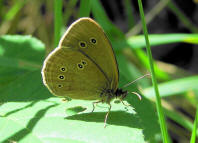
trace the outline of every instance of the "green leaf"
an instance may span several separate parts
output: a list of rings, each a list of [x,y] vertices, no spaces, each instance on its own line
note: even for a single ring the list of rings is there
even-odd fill
[[[181,42],[193,44],[198,44],[198,34],[185,34],[181,33],[183,34],[149,34],[149,37],[150,45],[153,46],[165,44],[176,43]],[[145,42],[144,37],[143,35],[137,35],[139,36],[135,36],[131,37],[127,40],[129,45],[130,45],[135,48],[142,48],[146,46]]]
[[[62,103],[60,99],[56,98],[52,98],[47,100],[38,101],[34,103],[30,102],[22,103],[7,103],[1,106],[0,110],[1,116],[0,121],[1,125],[0,142],[7,140],[26,142],[30,140],[33,142],[39,141],[40,142],[51,142],[50,139],[54,139],[56,142],[61,139],[67,142],[73,141],[88,142],[93,142],[97,141],[102,142],[129,142],[133,141],[141,143],[145,141],[144,140],[142,130],[142,126],[139,117],[134,112],[130,113],[131,109],[127,112],[122,105],[121,109],[119,105],[113,105],[114,109],[112,111],[109,116],[108,123],[109,125],[104,129],[104,119],[107,109],[103,107],[105,105],[100,105],[101,107],[96,107],[96,111],[92,113],[88,110],[85,112],[72,116],[67,116],[65,109],[74,106],[79,105],[83,106],[87,108],[91,108],[92,104],[87,102],[77,101],[73,101],[66,104]]]
[[[159,84],[159,88],[160,96],[164,97],[173,95],[177,95],[191,90],[196,90],[194,89],[198,90],[198,87],[196,83],[198,83],[198,76],[190,76],[192,77],[187,77],[183,78],[170,81]],[[153,98],[154,96],[154,94],[153,87],[150,87],[145,89],[144,88],[143,92],[145,96],[149,98]]]
[[[26,92],[28,88],[28,87],[39,88],[38,86],[43,84],[40,80],[35,80],[34,82],[34,78],[39,79],[41,78],[40,73],[40,71],[44,57],[44,44],[39,41],[36,39],[30,36],[18,36],[20,35],[12,36],[10,35],[0,36],[0,76],[1,74],[0,83],[0,87],[1,97],[0,95],[1,100],[5,100],[12,99],[12,94],[18,95],[22,92]],[[20,87],[23,87],[23,91],[15,90],[12,89],[17,89]],[[19,98],[19,95],[15,97]],[[20,97],[20,100],[24,99]],[[16,100],[16,98],[13,99]]]

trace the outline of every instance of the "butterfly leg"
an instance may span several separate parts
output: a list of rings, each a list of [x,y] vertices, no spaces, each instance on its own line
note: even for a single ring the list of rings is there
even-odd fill
[[[120,101],[123,102],[121,103],[127,107],[131,106],[131,104],[125,104],[122,97],[121,99],[120,97]],[[131,93],[136,95],[139,99],[140,101],[141,99],[141,95],[136,92],[131,92]]]
[[[93,108],[91,112],[93,112],[95,109],[95,104],[102,102],[103,101],[98,101],[91,103],[93,104]]]
[[[128,107],[132,105],[130,104],[125,104],[123,100],[121,98],[120,100],[124,106]]]
[[[106,126],[106,124],[108,117],[109,114],[111,109],[111,104],[109,102],[109,109],[105,117],[104,124],[104,129]]]

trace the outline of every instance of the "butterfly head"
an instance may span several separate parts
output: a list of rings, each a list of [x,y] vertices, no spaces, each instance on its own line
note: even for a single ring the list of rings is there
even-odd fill
[[[121,89],[117,89],[115,93],[116,98],[124,99],[128,94],[128,91],[124,91]]]

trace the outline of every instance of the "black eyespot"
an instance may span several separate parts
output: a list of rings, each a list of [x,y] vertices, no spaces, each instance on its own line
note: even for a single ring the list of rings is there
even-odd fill
[[[83,65],[82,64],[78,64],[79,69],[80,68],[83,68]]]
[[[79,45],[81,46],[79,47],[86,48],[86,43],[82,41],[80,41]]]
[[[64,79],[64,76],[62,75],[59,76],[60,79]]]
[[[65,68],[63,67],[60,69],[63,71],[65,71]]]
[[[96,44],[96,42],[97,42],[95,38],[91,38],[91,42],[94,44]]]
[[[84,65],[88,64],[84,61],[82,61],[82,64]]]
[[[85,47],[85,43],[81,43],[83,42],[80,43],[81,47]]]
[[[62,86],[63,85],[59,84],[58,87],[61,88]]]
[[[68,69],[64,66],[60,67],[60,69],[61,72],[66,72],[67,70]]]

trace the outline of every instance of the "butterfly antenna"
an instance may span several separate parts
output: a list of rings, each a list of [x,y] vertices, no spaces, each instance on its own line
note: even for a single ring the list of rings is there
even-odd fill
[[[130,82],[123,86],[123,88],[127,87],[137,81],[147,76],[150,76],[150,74],[146,74],[142,76],[131,82]]]
[[[135,92],[131,92],[131,93],[136,95],[139,99],[140,101],[142,99],[141,95],[139,93]]]

